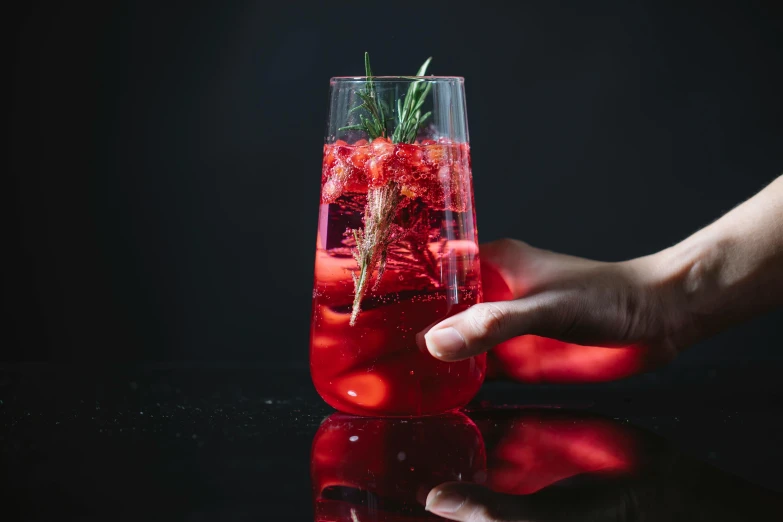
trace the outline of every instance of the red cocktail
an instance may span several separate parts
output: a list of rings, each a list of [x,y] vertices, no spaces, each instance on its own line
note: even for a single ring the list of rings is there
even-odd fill
[[[479,389],[485,374],[484,355],[454,363],[439,362],[417,343],[417,335],[435,323],[482,300],[472,185],[470,154],[464,110],[462,78],[429,78],[420,76],[411,78],[332,79],[332,111],[329,128],[345,123],[348,115],[336,116],[335,112],[352,106],[352,96],[360,96],[368,114],[383,114],[384,105],[391,116],[378,119],[377,125],[343,127],[342,139],[333,139],[340,132],[330,132],[324,152],[313,302],[310,361],[312,378],[320,395],[336,409],[359,415],[404,416],[434,414],[464,406]],[[432,91],[432,121],[449,121],[450,133],[432,124],[425,130],[420,112]],[[404,123],[415,111],[419,112],[414,127]],[[391,132],[391,118],[402,122]],[[368,99],[377,104],[366,109]],[[383,100],[396,97],[398,103]]]

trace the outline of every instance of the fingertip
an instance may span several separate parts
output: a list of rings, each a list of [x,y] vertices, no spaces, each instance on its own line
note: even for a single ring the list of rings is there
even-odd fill
[[[458,512],[466,503],[468,497],[462,493],[449,488],[443,488],[437,487],[432,489],[428,495],[424,510],[439,514],[448,515]]]
[[[433,357],[445,361],[456,361],[465,357],[464,352],[467,346],[464,336],[456,329],[452,327],[443,327],[445,328],[432,329],[423,336],[428,350]]]
[[[429,490],[423,503],[426,511],[430,511],[431,506],[438,493],[440,486],[437,486]]]
[[[471,483],[457,482],[449,482],[441,484],[430,490],[426,500],[425,509],[434,514],[452,520],[469,520],[473,522],[496,522],[507,518],[492,516],[496,513],[495,505],[506,504],[504,498],[482,486]]]

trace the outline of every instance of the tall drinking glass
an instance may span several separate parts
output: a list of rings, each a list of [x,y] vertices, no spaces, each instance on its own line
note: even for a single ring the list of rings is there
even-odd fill
[[[345,413],[378,416],[409,416],[435,414],[464,406],[476,393],[485,377],[485,354],[449,364],[432,357],[416,337],[428,327],[481,301],[482,296],[463,78],[455,77],[410,77],[340,77],[331,79],[329,120],[324,148],[312,313],[310,357],[311,373],[316,389],[326,402]]]

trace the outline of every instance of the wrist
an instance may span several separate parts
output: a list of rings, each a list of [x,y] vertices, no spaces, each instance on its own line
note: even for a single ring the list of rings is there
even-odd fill
[[[679,351],[711,335],[724,322],[728,303],[735,299],[737,290],[732,280],[730,257],[738,249],[738,240],[729,235],[724,235],[706,229],[673,246],[649,257],[650,275],[649,279],[652,290],[658,297],[663,315],[664,335]]]
[[[696,342],[706,335],[703,320],[711,314],[709,308],[715,304],[715,273],[720,270],[721,260],[719,256],[720,248],[705,238],[693,238],[651,255],[627,261],[647,305],[649,323],[656,326],[649,333],[648,341],[669,346],[678,351]]]

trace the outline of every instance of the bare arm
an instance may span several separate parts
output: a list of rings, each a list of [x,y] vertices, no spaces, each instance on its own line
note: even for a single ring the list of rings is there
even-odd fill
[[[635,261],[640,271],[649,270],[658,281],[657,285],[674,294],[670,298],[671,305],[667,322],[677,346],[684,347],[711,335],[731,325],[783,304],[783,175],[752,198],[737,207],[718,220],[678,244],[655,255]]]

